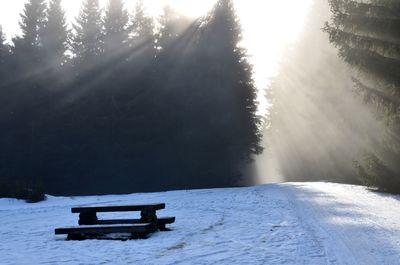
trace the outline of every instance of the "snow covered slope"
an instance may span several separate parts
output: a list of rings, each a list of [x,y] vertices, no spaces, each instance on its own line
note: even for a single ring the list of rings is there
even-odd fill
[[[159,193],[107,196],[77,197],[71,198],[50,197],[47,201],[36,204],[27,204],[20,201],[8,199],[0,199],[0,264],[137,264],[151,265],[156,264],[270,264],[291,264],[322,265],[326,264],[395,265],[400,264],[400,197],[370,192],[362,187],[327,183],[289,183],[276,185],[267,185],[248,188],[183,191]],[[167,206],[159,215],[173,215],[177,217],[176,223],[170,226],[174,231],[154,233],[148,240],[112,241],[89,240],[83,241],[66,241],[64,236],[55,236],[53,231],[56,227],[76,224],[78,216],[70,213],[70,207],[88,204],[125,204],[166,202]],[[107,213],[108,217],[117,215]]]

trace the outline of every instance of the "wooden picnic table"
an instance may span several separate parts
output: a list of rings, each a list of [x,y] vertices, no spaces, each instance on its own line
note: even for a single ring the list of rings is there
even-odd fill
[[[92,237],[109,233],[131,233],[131,238],[145,238],[148,234],[158,230],[167,231],[166,224],[170,224],[175,221],[175,217],[164,217],[158,218],[155,211],[165,209],[165,203],[156,203],[154,204],[126,205],[83,206],[70,208],[72,213],[79,213],[79,227],[68,227],[55,229],[55,234],[68,234],[68,239],[82,239],[86,235]],[[140,211],[140,219],[98,219],[97,213],[104,212],[134,212],[136,211]]]
[[[79,225],[90,225],[99,224],[99,221],[97,217],[97,212],[118,212],[141,211],[141,216],[140,221],[144,223],[153,223],[157,224],[157,218],[156,211],[160,210],[165,208],[165,203],[157,203],[155,204],[129,205],[113,206],[93,206],[75,207],[71,209],[71,213],[79,213]]]

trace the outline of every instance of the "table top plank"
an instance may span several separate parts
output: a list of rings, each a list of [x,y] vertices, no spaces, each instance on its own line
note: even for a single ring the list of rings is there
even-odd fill
[[[122,205],[118,206],[114,205],[94,206],[90,206],[76,207],[71,208],[71,212],[74,213],[78,213],[99,212],[112,212],[137,211],[154,210],[154,211],[162,209],[166,208],[165,207],[165,203],[156,203],[154,204],[130,205]]]
[[[141,219],[100,219],[102,220],[97,220],[95,223],[99,225],[116,224],[139,224],[143,222]],[[167,224],[174,223],[175,221],[175,217],[158,217],[157,220],[158,223],[163,223]]]

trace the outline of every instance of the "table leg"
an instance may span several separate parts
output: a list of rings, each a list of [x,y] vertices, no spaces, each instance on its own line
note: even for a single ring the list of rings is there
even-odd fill
[[[167,227],[166,229],[166,224],[165,223],[161,223],[159,224],[158,225],[158,229],[161,231],[168,231]]]
[[[96,224],[98,219],[97,220],[96,212],[86,212],[84,213],[80,213],[79,218],[79,225],[92,225]]]
[[[141,212],[141,222],[146,223],[151,223],[154,231],[158,228],[156,211],[154,210],[144,210],[142,211]]]

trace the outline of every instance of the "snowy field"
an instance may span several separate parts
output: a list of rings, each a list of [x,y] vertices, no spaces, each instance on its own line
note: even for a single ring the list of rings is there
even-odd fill
[[[157,264],[241,264],[291,264],[322,265],[326,264],[395,265],[400,264],[400,197],[366,191],[363,187],[325,183],[287,183],[289,184],[267,185],[248,188],[204,190],[110,196],[75,197],[71,198],[49,197],[47,201],[36,204],[27,204],[21,201],[0,198],[0,264],[35,264],[94,264],[148,265]],[[166,202],[166,210],[159,211],[159,216],[174,215],[177,219],[171,227],[173,231],[156,233],[146,240],[114,241],[104,240],[66,241],[64,236],[54,236],[54,227],[75,225],[79,216],[70,213],[70,207],[88,204],[129,204]],[[108,217],[117,215],[108,213]]]

